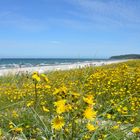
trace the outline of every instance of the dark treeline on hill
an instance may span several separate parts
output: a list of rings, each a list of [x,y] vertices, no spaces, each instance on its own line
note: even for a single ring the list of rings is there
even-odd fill
[[[140,54],[128,54],[127,55],[123,55],[113,56],[109,58],[111,59],[140,59]]]

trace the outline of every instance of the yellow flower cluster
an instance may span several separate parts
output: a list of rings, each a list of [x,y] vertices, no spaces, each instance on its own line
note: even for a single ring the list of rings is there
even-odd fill
[[[12,76],[2,77],[0,79],[0,138],[5,136],[3,132],[8,132],[7,139],[11,139],[12,136],[20,136],[27,139],[45,139],[47,140],[52,139],[56,140],[61,139],[78,139],[82,140],[91,139],[116,139],[117,135],[119,139],[124,139],[129,132],[134,132],[133,139],[138,139],[140,131],[139,121],[140,111],[140,61],[136,60],[123,63],[93,68],[93,67],[82,68],[68,71],[57,71],[44,74],[39,74],[37,71],[32,74],[25,74]]]

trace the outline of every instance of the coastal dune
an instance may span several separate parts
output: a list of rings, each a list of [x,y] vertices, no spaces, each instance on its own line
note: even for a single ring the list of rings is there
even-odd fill
[[[127,61],[129,60],[108,60],[106,61],[101,61],[97,62],[99,61],[82,62],[70,64],[53,65],[45,66],[28,67],[20,68],[16,68],[4,69],[0,69],[0,76],[8,75],[9,74],[13,74],[13,75],[21,73],[31,73],[35,71],[38,71],[40,73],[52,71],[64,70],[68,70],[73,69],[81,68],[89,66],[99,66],[106,65],[114,63],[118,63]]]

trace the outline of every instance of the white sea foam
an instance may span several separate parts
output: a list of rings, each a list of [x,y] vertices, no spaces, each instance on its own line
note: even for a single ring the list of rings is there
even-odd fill
[[[45,66],[41,66],[27,67],[20,67],[12,68],[4,69],[0,69],[0,76],[10,74],[27,73],[25,72],[31,73],[35,71],[38,71],[40,73],[52,71],[65,70],[75,69],[89,66],[100,66],[109,64],[122,62],[129,61],[127,60],[111,60],[107,61],[96,61],[84,62],[69,64],[52,65]]]

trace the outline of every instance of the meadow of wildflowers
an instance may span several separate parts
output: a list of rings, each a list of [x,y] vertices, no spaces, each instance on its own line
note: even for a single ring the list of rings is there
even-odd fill
[[[136,140],[140,139],[140,60],[134,60],[123,63],[107,65],[108,66],[94,67],[89,67],[66,71],[57,71],[44,74],[39,74],[37,71],[32,74],[23,74],[11,75],[0,77],[0,140]]]

